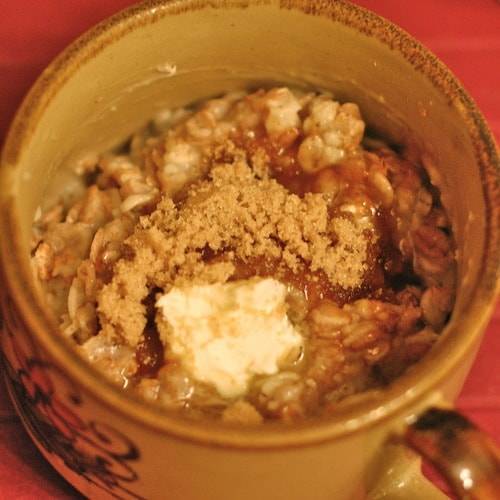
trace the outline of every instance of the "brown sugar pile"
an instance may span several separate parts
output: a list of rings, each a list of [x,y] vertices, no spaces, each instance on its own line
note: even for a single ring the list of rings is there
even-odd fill
[[[161,201],[154,212],[141,218],[132,235],[125,242],[125,256],[116,264],[111,282],[104,286],[98,296],[98,312],[103,333],[133,346],[140,344],[147,320],[144,299],[154,290],[166,292],[173,286],[219,283],[225,282],[235,276],[238,266],[258,261],[276,262],[274,278],[280,279],[280,273],[319,272],[326,276],[332,286],[349,290],[361,286],[368,268],[367,258],[370,241],[370,227],[353,221],[346,215],[332,217],[329,213],[329,197],[324,194],[307,193],[303,198],[289,192],[285,187],[269,177],[260,160],[256,169],[249,165],[244,153],[234,149],[230,159],[212,164],[207,178],[192,186],[182,200],[176,204],[167,196]]]

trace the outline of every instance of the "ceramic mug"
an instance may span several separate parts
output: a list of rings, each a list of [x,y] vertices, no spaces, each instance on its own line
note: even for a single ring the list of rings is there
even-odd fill
[[[372,13],[343,1],[287,0],[201,0],[157,1],[137,5],[102,23],[71,45],[45,70],[25,100],[12,125],[2,154],[0,208],[4,332],[1,338],[6,381],[15,406],[33,440],[50,463],[83,494],[92,498],[289,499],[403,498],[443,498],[418,472],[418,462],[401,441],[436,462],[459,494],[471,498],[499,498],[499,464],[497,448],[462,417],[446,408],[455,399],[469,370],[494,303],[500,260],[499,158],[492,136],[473,102],[445,66],[406,33]],[[61,335],[32,276],[29,258],[30,233],[35,211],[50,190],[60,187],[70,164],[90,150],[101,151],[116,145],[161,108],[181,105],[231,89],[279,83],[331,90],[338,99],[359,102],[366,122],[389,140],[404,143],[410,136],[425,152],[424,163],[443,191],[443,202],[451,216],[458,249],[459,285],[454,312],[439,341],[427,356],[386,389],[370,392],[343,406],[335,416],[290,426],[267,425],[257,429],[233,429],[210,422],[191,422],[140,401],[115,387],[87,365]]]

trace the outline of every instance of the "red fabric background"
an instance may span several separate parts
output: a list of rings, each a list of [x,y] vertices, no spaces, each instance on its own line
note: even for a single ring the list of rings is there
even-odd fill
[[[481,108],[498,140],[500,136],[500,75],[499,71],[500,51],[500,3],[496,0],[422,0],[415,2],[396,0],[356,0],[357,3],[373,10],[403,27],[435,52],[457,75]],[[60,50],[78,35],[103,18],[133,3],[131,0],[3,0],[1,4],[0,29],[0,142],[21,99],[40,72]],[[0,384],[0,498],[33,499],[78,498],[78,494],[51,469],[25,435],[7,399],[4,388]],[[477,360],[458,401],[458,406],[480,426],[500,441],[500,373],[498,362],[500,358],[500,307],[497,308],[488,329]]]

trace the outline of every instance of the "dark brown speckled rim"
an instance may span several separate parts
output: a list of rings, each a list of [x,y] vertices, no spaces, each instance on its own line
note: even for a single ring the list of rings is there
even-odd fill
[[[471,350],[490,316],[499,283],[500,245],[500,205],[499,201],[500,163],[494,141],[484,119],[472,100],[444,64],[403,30],[371,12],[342,0],[280,0],[249,1],[227,0],[150,0],[123,11],[101,23],[74,42],[44,71],[25,99],[10,129],[2,155],[0,175],[0,225],[3,235],[0,241],[2,268],[7,289],[35,340],[72,380],[107,407],[126,417],[162,434],[207,445],[245,449],[260,449],[304,446],[324,442],[355,432],[363,431],[403,412],[440,386]],[[38,301],[28,259],[24,252],[17,224],[18,202],[5,189],[22,151],[28,144],[46,107],[66,81],[83,65],[98,54],[101,50],[140,26],[148,25],[166,16],[207,8],[223,9],[248,7],[257,4],[271,5],[281,9],[292,9],[345,24],[361,34],[377,39],[391,49],[398,51],[440,91],[460,113],[473,143],[483,182],[486,211],[485,215],[487,236],[482,258],[481,279],[474,285],[474,298],[467,307],[459,325],[418,364],[386,390],[345,407],[329,419],[304,422],[290,427],[270,424],[258,429],[234,429],[208,422],[193,422],[165,412],[128,394],[106,381],[81,358],[67,340],[62,338],[53,319]]]

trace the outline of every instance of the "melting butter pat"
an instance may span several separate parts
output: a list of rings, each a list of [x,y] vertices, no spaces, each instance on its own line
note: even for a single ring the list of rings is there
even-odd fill
[[[156,305],[162,312],[164,318],[170,325],[168,340],[170,350],[178,358],[196,380],[213,385],[222,396],[231,398],[241,396],[247,391],[249,383],[253,376],[275,374],[280,368],[280,363],[287,357],[300,352],[304,339],[288,320],[286,300],[287,290],[285,285],[271,278],[253,278],[227,283],[180,288],[174,287],[157,301]]]

